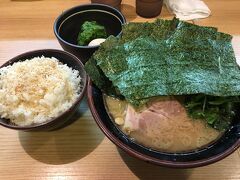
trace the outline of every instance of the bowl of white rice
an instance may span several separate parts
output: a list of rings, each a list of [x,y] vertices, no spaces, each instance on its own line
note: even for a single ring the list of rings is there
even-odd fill
[[[43,50],[38,50],[25,53],[11,59],[0,67],[0,124],[8,128],[27,131],[52,130],[64,126],[77,109],[84,95],[87,82],[87,76],[83,65],[79,59],[70,53],[58,50],[50,49],[45,49]]]

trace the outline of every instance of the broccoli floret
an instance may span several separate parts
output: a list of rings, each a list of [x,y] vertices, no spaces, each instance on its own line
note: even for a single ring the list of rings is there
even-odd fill
[[[78,35],[77,42],[77,44],[82,46],[84,45],[88,45],[88,43],[94,39],[99,38],[107,38],[107,34],[105,29],[104,26],[99,25],[96,21],[85,21],[81,27],[81,30]]]

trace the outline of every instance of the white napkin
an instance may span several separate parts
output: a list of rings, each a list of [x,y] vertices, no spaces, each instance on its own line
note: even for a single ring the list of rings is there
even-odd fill
[[[204,18],[208,17],[211,13],[210,9],[207,6],[203,1],[199,0],[164,0],[165,5],[167,6],[168,10],[175,14],[177,18],[178,18],[181,20],[190,20]]]

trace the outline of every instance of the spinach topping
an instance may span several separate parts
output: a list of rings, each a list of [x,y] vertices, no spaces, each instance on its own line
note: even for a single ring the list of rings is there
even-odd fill
[[[98,38],[106,38],[107,36],[106,30],[105,30],[104,26],[99,25],[96,21],[85,21],[81,27],[81,31],[79,32],[77,40],[77,44],[81,46],[88,45],[91,40]]]
[[[218,130],[222,131],[226,130],[229,126],[233,118],[236,114],[236,106],[240,104],[240,98],[237,96],[222,97],[210,96],[202,94],[199,94],[195,95],[191,95],[185,96],[185,100],[184,104],[190,116],[191,117],[195,119],[202,119],[206,120],[209,125]]]

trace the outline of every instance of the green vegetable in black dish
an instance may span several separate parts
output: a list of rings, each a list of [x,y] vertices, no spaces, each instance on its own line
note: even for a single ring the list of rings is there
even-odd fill
[[[81,30],[78,35],[77,42],[78,45],[83,46],[88,45],[88,43],[94,39],[99,38],[106,38],[107,36],[107,34],[104,26],[99,25],[96,21],[85,21],[81,27]]]

